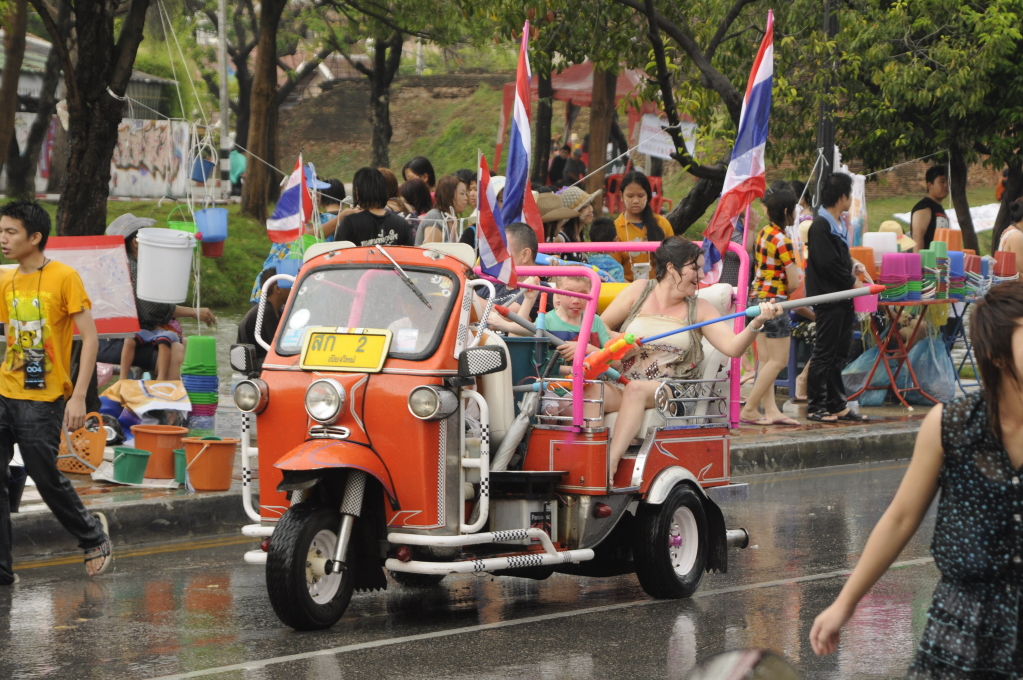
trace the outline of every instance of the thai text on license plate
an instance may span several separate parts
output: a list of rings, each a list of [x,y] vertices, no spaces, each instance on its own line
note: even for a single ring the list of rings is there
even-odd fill
[[[364,329],[310,329],[307,334],[302,356],[301,368],[305,369],[359,372],[378,372],[382,369],[392,338],[392,333],[388,330]]]

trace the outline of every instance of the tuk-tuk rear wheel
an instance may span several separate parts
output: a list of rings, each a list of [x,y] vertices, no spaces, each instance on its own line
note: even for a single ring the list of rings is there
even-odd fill
[[[300,503],[291,508],[283,515],[272,536],[266,564],[266,579],[268,595],[275,612],[282,622],[297,630],[316,630],[330,627],[340,619],[347,607],[352,596],[354,582],[350,567],[341,573],[317,576],[311,566],[311,558],[332,559],[340,523],[340,512],[314,503]],[[347,561],[353,563],[354,543],[349,543]]]
[[[677,599],[689,597],[697,590],[706,569],[707,557],[707,523],[701,499],[693,489],[683,483],[673,489],[661,505],[641,504],[637,516],[638,529],[634,535],[633,551],[636,573],[644,592],[653,597],[663,599]]]

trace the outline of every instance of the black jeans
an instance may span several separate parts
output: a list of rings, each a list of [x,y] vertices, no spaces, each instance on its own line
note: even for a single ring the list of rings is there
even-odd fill
[[[816,334],[807,381],[808,413],[820,412],[839,413],[847,407],[844,384],[841,373],[845,365],[851,340],[855,314],[851,300],[823,305],[814,305],[816,321]]]
[[[100,521],[87,512],[69,480],[56,467],[61,436],[65,404],[63,399],[49,402],[9,399],[0,395],[0,586],[13,582],[12,559],[12,527],[7,485],[9,463],[13,456],[13,445],[17,443],[28,474],[33,480],[44,501],[59,521],[77,540],[80,548],[87,549],[100,545],[105,538]]]

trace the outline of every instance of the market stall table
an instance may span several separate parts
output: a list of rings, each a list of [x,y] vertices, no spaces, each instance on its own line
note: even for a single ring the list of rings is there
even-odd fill
[[[901,333],[897,332],[900,318],[909,307],[926,307],[934,305],[948,305],[959,301],[954,299],[934,299],[932,300],[914,300],[891,302],[879,302],[878,309],[883,309],[890,323],[890,330],[883,337],[875,316],[871,316],[870,328],[879,349],[878,356],[867,377],[864,387],[847,398],[854,401],[868,389],[891,389],[900,402],[908,409],[913,410],[904,397],[907,392],[916,391],[935,404],[940,402],[923,390],[908,359],[908,348],[912,344],[926,315],[922,314],[917,318],[907,342],[903,340]],[[870,384],[879,365],[883,365],[889,377],[889,385],[873,387]],[[906,387],[899,387],[896,380],[904,365],[910,374],[910,385]],[[891,347],[891,330],[894,330],[895,347]],[[895,369],[891,367],[889,360],[895,360]]]
[[[961,303],[961,310],[959,304],[951,304],[950,317],[950,323],[946,327],[946,331],[952,331],[942,334],[945,348],[953,365],[956,383],[963,393],[967,394],[967,388],[980,387],[979,372],[972,352],[972,348],[966,328],[965,321],[968,310],[971,304],[977,301],[981,298],[968,298],[957,302]],[[957,364],[952,354],[954,346],[958,340],[962,340],[965,350],[962,360]],[[964,383],[960,374],[967,362],[973,371],[974,381]]]

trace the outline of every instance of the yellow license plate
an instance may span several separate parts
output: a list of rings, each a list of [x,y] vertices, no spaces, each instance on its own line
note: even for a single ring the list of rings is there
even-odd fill
[[[392,331],[386,330],[355,328],[313,328],[308,331],[305,338],[300,366],[304,369],[375,373],[382,369],[392,338]]]

